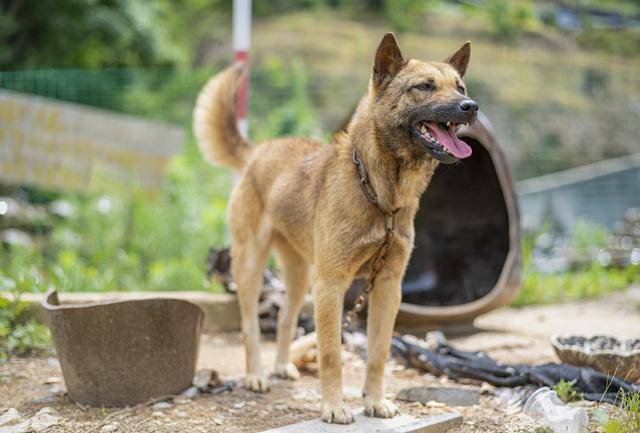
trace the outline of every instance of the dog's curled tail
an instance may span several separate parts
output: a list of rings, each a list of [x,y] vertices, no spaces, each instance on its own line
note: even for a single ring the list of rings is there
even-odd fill
[[[207,161],[215,165],[223,165],[238,171],[245,165],[251,153],[252,147],[247,140],[243,137],[238,129],[236,118],[236,95],[238,88],[246,73],[246,68],[239,64],[234,64],[211,78],[201,91],[197,99],[193,114],[193,128],[200,150]]]

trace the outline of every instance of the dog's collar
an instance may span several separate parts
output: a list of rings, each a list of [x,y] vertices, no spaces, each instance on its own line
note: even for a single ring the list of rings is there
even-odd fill
[[[400,208],[390,211],[383,208],[380,203],[376,192],[369,180],[368,172],[364,163],[360,157],[358,151],[354,148],[352,156],[353,163],[356,165],[360,179],[360,187],[367,200],[376,206],[387,218],[387,229],[393,230],[394,222],[394,217]]]

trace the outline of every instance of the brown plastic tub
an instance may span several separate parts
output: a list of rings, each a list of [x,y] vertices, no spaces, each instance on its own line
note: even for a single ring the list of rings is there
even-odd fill
[[[199,307],[187,301],[174,299],[150,299],[75,305],[60,305],[57,294],[54,290],[49,290],[41,304],[49,315],[54,345],[59,358],[69,396],[75,402],[95,406],[121,406],[132,405],[179,393],[190,386],[194,377],[204,313]]]

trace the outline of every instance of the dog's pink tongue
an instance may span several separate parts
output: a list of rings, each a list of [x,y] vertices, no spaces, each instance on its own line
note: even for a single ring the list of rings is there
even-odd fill
[[[445,128],[437,123],[429,122],[428,126],[437,136],[438,141],[453,155],[458,158],[464,158],[469,157],[472,153],[471,147],[466,143],[457,137],[453,129]]]

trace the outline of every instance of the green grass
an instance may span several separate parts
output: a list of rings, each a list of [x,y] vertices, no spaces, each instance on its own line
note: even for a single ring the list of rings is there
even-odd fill
[[[516,307],[564,302],[568,301],[595,298],[626,289],[640,280],[640,272],[637,267],[630,266],[622,269],[614,268],[605,268],[594,263],[586,269],[568,271],[560,274],[546,274],[527,269],[523,273],[522,286],[518,295],[512,305]]]
[[[631,394],[627,394],[621,391],[621,402],[611,413],[607,414],[600,408],[594,412],[594,416],[599,424],[599,428],[602,433],[635,433],[640,432],[640,393]]]
[[[522,284],[516,299],[512,302],[512,306],[521,307],[532,305],[547,304],[586,299],[592,299],[626,289],[634,283],[640,283],[640,267],[631,265],[623,268],[611,267],[604,267],[594,261],[584,266],[559,273],[543,273],[533,269],[531,264],[534,245],[537,234],[531,233],[524,236],[522,240],[523,250],[523,265]],[[599,247],[606,247],[610,234],[605,228],[597,225],[579,221],[574,232],[569,240],[571,248],[582,255],[588,256],[590,248]]]

